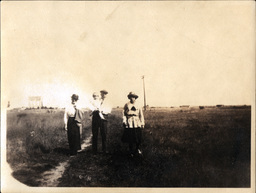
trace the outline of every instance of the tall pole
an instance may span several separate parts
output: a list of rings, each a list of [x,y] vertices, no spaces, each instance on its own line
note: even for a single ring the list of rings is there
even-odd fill
[[[146,110],[146,98],[145,87],[144,74],[142,77],[143,81],[143,85],[144,95],[144,110]]]

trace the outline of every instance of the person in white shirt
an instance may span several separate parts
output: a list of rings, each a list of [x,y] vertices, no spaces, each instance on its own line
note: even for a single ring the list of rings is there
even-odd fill
[[[98,150],[97,145],[98,147],[98,134],[99,130],[100,130],[102,141],[102,149],[103,153],[107,153],[107,126],[108,114],[110,114],[112,109],[111,109],[110,105],[106,102],[106,95],[109,93],[105,90],[102,90],[100,91],[101,95],[99,108],[94,108],[97,109],[93,111],[92,124],[92,135],[93,133],[92,142],[92,148],[94,153],[97,153]]]
[[[122,138],[122,142],[124,143],[128,143],[131,156],[135,155],[133,154],[135,153],[142,154],[142,152],[140,148],[142,135],[142,128],[144,128],[145,123],[142,109],[137,103],[136,105],[136,100],[139,96],[132,92],[131,91],[128,95],[129,102],[125,104],[123,111],[123,122],[124,132]],[[136,144],[136,151],[133,150],[133,144]]]
[[[69,142],[70,154],[71,156],[76,155],[78,150],[81,150],[80,135],[80,131],[82,127],[81,121],[83,116],[83,114],[81,110],[77,107],[77,102],[79,98],[79,96],[75,94],[74,93],[71,97],[71,104],[68,105],[65,109],[64,118],[65,130],[67,130],[68,142]]]

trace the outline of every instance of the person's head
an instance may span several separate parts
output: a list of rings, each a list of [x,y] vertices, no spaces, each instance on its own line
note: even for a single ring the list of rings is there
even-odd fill
[[[99,98],[99,94],[96,92],[94,92],[92,96],[94,100],[98,100]]]
[[[130,92],[127,96],[131,103],[134,103],[138,97],[139,96],[134,93],[135,92]]]
[[[71,97],[72,104],[73,104],[79,100],[79,96],[77,94],[73,94]]]
[[[102,90],[100,91],[101,97],[101,99],[105,99],[107,94],[108,94],[108,91],[104,90]]]

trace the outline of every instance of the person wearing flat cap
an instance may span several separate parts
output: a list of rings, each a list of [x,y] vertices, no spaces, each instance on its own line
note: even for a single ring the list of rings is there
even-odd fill
[[[131,156],[135,156],[133,155],[137,153],[139,154],[143,154],[140,148],[142,137],[142,130],[140,129],[144,128],[145,123],[142,109],[136,102],[137,97],[138,99],[138,95],[133,92],[130,92],[127,97],[130,101],[129,102],[125,104],[123,111],[123,122],[124,132],[122,138],[122,142],[124,143],[128,143]],[[134,151],[133,147],[135,143],[136,148]]]
[[[75,94],[74,93],[71,97],[71,104],[68,105],[65,109],[64,118],[65,130],[67,130],[67,133],[70,151],[70,155],[73,156],[77,154],[77,151],[81,150],[80,133],[81,135],[82,126],[81,122],[83,117],[83,112],[78,108],[77,103],[79,96]]]
[[[92,117],[92,135],[93,133],[92,140],[92,145],[93,153],[97,153],[98,149],[98,134],[99,130],[100,130],[102,142],[102,151],[103,153],[107,153],[107,126],[108,114],[110,114],[112,109],[108,103],[107,104],[106,95],[109,93],[105,90],[101,90],[100,93],[101,97],[99,101],[100,101],[99,105],[93,110]]]

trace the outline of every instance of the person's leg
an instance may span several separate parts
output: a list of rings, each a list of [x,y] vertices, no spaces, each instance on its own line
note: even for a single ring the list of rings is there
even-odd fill
[[[138,151],[140,148],[140,143],[136,143],[136,150]]]
[[[134,147],[134,144],[133,143],[129,143],[129,153],[131,157],[134,157],[136,154]]]
[[[136,145],[136,143],[135,128],[129,128],[128,132],[129,130],[129,150],[132,157],[135,153],[134,146],[135,143]]]
[[[107,149],[107,121],[103,120],[101,120],[101,125],[100,129],[102,140],[102,149],[103,153],[106,153]]]
[[[99,125],[98,121],[99,121],[97,116],[93,115],[92,120],[92,148],[94,153],[98,152],[97,151],[97,147],[98,131]]]
[[[133,150],[133,144],[131,143],[129,143],[129,150],[130,154],[134,153]]]
[[[141,128],[136,128],[136,132],[135,130],[136,134],[136,151],[140,154],[142,154],[141,147],[142,133]]]
[[[136,143],[136,150],[138,154],[142,154],[142,151],[140,147],[141,144],[140,143]]]

